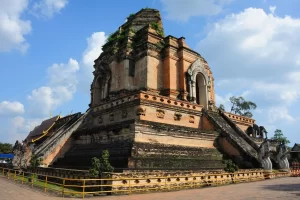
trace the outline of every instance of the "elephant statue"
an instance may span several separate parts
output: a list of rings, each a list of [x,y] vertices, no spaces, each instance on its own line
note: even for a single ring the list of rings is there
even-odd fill
[[[263,138],[261,139],[266,138],[267,140],[267,133],[268,133],[264,127],[265,126],[259,126],[259,134],[260,138]]]
[[[253,124],[253,137],[255,137],[255,138],[260,134],[260,130],[258,125],[257,124]]]

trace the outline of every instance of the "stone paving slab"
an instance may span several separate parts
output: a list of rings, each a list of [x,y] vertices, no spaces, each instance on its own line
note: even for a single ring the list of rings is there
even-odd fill
[[[270,199],[293,200],[300,200],[300,177],[286,177],[288,178],[283,178],[247,183],[242,183],[238,184],[215,187],[188,190],[184,190],[172,192],[166,192],[142,194],[137,194],[117,196],[106,196],[86,198],[86,199],[97,200],[163,200],[237,200],[266,200]],[[78,200],[81,198],[65,198],[54,196],[26,185],[19,184],[1,177],[0,180],[0,200],[63,200]]]

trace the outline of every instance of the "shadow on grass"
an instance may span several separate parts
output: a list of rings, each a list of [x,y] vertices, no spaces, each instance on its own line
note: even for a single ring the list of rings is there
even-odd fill
[[[300,197],[300,183],[297,183],[293,184],[285,184],[271,185],[267,185],[263,186],[264,189],[276,191],[284,191],[289,192],[293,194],[295,194],[295,195]]]

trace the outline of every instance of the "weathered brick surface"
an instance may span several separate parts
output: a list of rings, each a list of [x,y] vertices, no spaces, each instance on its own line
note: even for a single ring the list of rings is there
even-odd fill
[[[96,197],[90,199],[94,200],[98,199],[107,200],[139,200],[137,199],[150,200],[160,199],[169,200],[196,200],[200,199],[205,200],[259,200],[274,199],[295,200],[300,198],[300,177],[296,178],[292,177],[284,178],[263,181],[240,184],[217,187],[189,190],[185,190],[174,192],[170,192],[146,194],[131,195]],[[53,200],[51,199],[59,200],[65,199],[58,197],[37,190],[28,186],[24,186],[3,178],[0,178],[0,200],[20,200],[18,199],[27,200]],[[75,200],[75,198],[67,198],[71,200]]]

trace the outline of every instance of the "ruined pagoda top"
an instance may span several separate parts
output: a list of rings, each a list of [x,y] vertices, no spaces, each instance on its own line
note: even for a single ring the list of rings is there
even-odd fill
[[[148,8],[144,8],[134,14],[130,14],[127,18],[127,21],[118,28],[118,30],[108,36],[106,43],[102,47],[103,52],[101,54],[98,59],[95,60],[95,67],[102,64],[107,65],[114,60],[120,61],[129,58],[136,59],[140,55],[141,49],[137,48],[144,42],[149,42],[147,35],[150,33],[156,37],[160,42],[155,44],[159,51],[168,45],[164,40],[168,40],[170,38],[181,40],[181,46],[187,49],[195,54],[200,56],[200,54],[190,48],[185,42],[183,37],[177,38],[170,35],[165,37],[161,16],[159,10],[155,9]]]

